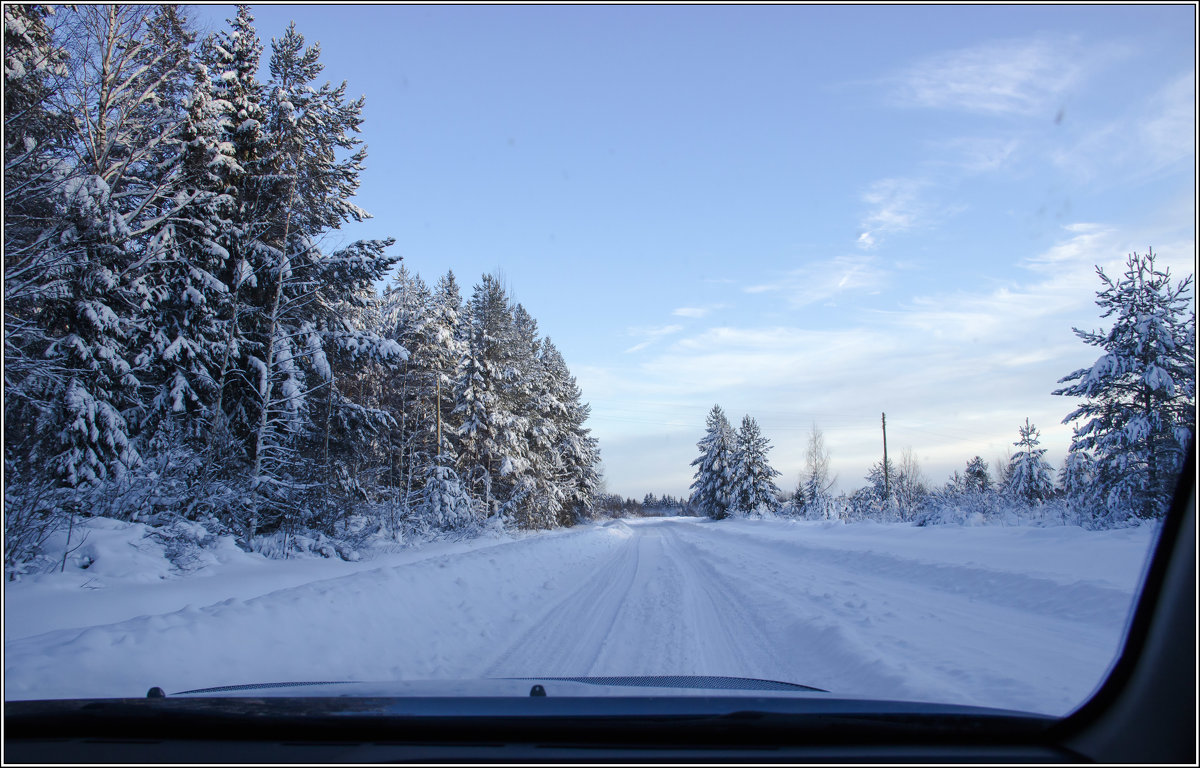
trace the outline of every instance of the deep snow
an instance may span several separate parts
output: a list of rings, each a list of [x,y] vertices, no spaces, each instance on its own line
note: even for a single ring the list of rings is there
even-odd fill
[[[96,519],[74,561],[91,563],[5,585],[5,699],[140,696],[156,684],[168,691],[251,682],[302,680],[460,679],[481,677],[692,674],[767,678],[807,684],[843,694],[982,705],[1064,715],[1084,700],[1102,678],[1116,653],[1154,531],[1151,527],[1093,532],[1071,527],[917,527],[889,524],[666,518],[610,522],[521,537],[499,536],[382,554],[355,563],[318,559],[271,561],[224,544],[186,574],[173,571],[144,526]]]

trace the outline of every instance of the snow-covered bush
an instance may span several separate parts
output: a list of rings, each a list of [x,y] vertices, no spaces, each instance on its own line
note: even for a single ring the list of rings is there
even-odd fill
[[[984,525],[997,520],[997,495],[992,492],[983,492],[974,490],[964,491],[952,488],[939,490],[928,495],[912,520],[918,526],[943,525],[960,525],[973,526]]]
[[[271,559],[289,559],[297,557],[309,557],[338,558],[349,561],[356,561],[362,558],[358,550],[344,541],[333,538],[319,531],[306,529],[297,531],[278,530],[270,534],[257,536],[251,541],[251,550]]]

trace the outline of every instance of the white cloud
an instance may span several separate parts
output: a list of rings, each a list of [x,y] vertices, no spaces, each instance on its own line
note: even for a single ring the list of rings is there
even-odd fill
[[[1059,243],[1022,261],[1026,278],[1000,287],[932,294],[914,299],[899,311],[857,313],[850,327],[812,328],[791,326],[717,327],[682,336],[622,373],[585,372],[584,388],[603,384],[600,400],[593,399],[594,428],[603,450],[610,440],[622,440],[629,451],[641,434],[670,446],[675,463],[692,457],[706,411],[717,402],[734,418],[746,412],[756,417],[773,446],[772,463],[790,479],[803,464],[804,443],[813,420],[823,429],[843,489],[855,489],[878,450],[880,412],[888,412],[889,445],[912,446],[924,461],[926,474],[937,484],[977,453],[990,463],[1006,454],[1026,416],[1040,428],[1050,462],[1061,462],[1070,439],[1070,427],[1061,423],[1073,403],[1051,393],[1061,377],[1094,361],[1098,353],[1071,333],[1072,326],[1091,329],[1105,325],[1095,305],[1096,263],[1115,275],[1134,241],[1144,236],[1091,222],[1069,225]],[[1195,243],[1179,241],[1170,250],[1179,252],[1171,270],[1182,278]],[[654,493],[686,491],[687,468],[674,465],[673,484],[654,487]],[[640,414],[621,413],[631,401],[647,403]]]
[[[873,182],[860,197],[870,208],[861,221],[863,232],[858,236],[857,245],[864,250],[871,250],[877,246],[881,235],[910,230],[925,221],[929,207],[922,196],[929,183],[922,179],[887,178]]]
[[[883,285],[885,273],[878,267],[874,257],[856,254],[835,257],[824,261],[812,262],[791,271],[773,282],[753,285],[743,288],[746,293],[782,292],[790,304],[796,308],[832,299],[845,292],[875,292]]]
[[[1091,128],[1068,143],[1047,152],[1051,162],[1079,182],[1104,187],[1143,182],[1165,171],[1194,168],[1196,126],[1194,73],[1187,72],[1167,82],[1118,118]]]
[[[1029,115],[1052,112],[1059,107],[1055,102],[1080,79],[1084,69],[1078,44],[1069,40],[1009,40],[937,54],[918,62],[900,74],[896,81],[894,97],[902,103],[931,108],[952,109],[991,114]]]
[[[1172,165],[1194,157],[1196,134],[1196,107],[1195,72],[1187,72],[1177,77],[1150,97],[1145,113],[1149,116],[1138,124],[1139,133],[1149,155],[1156,164],[1161,166]]]
[[[1009,137],[1002,138],[988,137],[961,137],[940,141],[936,150],[944,156],[953,157],[952,163],[960,169],[969,173],[984,173],[997,171],[1011,162],[1017,152],[1020,142],[1017,138]]]
[[[672,314],[676,316],[691,318],[702,318],[714,311],[729,307],[725,304],[713,304],[700,307],[680,307],[673,310]]]
[[[631,327],[627,329],[628,335],[645,339],[624,351],[627,353],[631,353],[644,349],[660,339],[678,332],[683,329],[683,325],[673,324],[671,325],[652,327]]]

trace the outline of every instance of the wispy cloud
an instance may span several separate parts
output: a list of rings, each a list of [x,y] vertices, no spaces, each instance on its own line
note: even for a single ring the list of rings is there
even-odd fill
[[[1031,115],[1041,113],[1053,114],[1058,108],[1057,100],[1082,77],[1084,68],[1079,55],[1080,46],[1076,41],[1035,39],[1003,41],[936,54],[916,63],[902,72],[895,80],[894,99],[903,104],[990,114]]]
[[[727,308],[728,304],[713,304],[699,307],[680,307],[673,310],[672,315],[677,316],[691,318],[702,318],[717,310]]]
[[[983,173],[996,171],[1008,164],[1016,154],[1021,142],[1016,138],[1008,136],[1002,138],[996,137],[963,137],[940,140],[936,149],[940,155],[950,158],[950,163],[963,171],[970,173]]]
[[[922,194],[930,184],[923,179],[899,178],[886,178],[874,182],[861,194],[861,200],[869,207],[861,222],[862,231],[856,243],[861,250],[871,250],[878,245],[883,235],[910,230],[924,221],[929,207]]]
[[[829,300],[848,292],[875,292],[883,285],[885,273],[871,256],[855,254],[835,257],[831,259],[811,262],[788,272],[772,282],[753,285],[743,288],[744,292],[752,294],[774,292],[783,294],[791,305],[797,307]]]
[[[1072,326],[1090,329],[1104,324],[1095,305],[1096,263],[1115,275],[1131,245],[1145,235],[1095,223],[1077,223],[1064,228],[1057,243],[1022,260],[1023,275],[1002,286],[928,293],[893,311],[855,312],[849,323],[836,327],[765,326],[708,328],[679,337],[620,374],[587,371],[583,377],[604,396],[593,404],[598,437],[633,440],[636,434],[657,435],[676,463],[660,468],[662,488],[686,488],[691,476],[688,466],[707,409],[719,402],[730,415],[755,414],[774,447],[772,465],[790,474],[802,465],[808,426],[815,419],[823,429],[844,489],[856,488],[877,450],[880,411],[888,412],[889,442],[915,447],[931,479],[938,482],[976,453],[991,461],[1008,451],[1025,416],[1039,426],[1051,462],[1060,461],[1070,440],[1070,427],[1060,423],[1073,403],[1050,394],[1060,377],[1095,360],[1096,352],[1073,335]],[[1189,271],[1194,241],[1174,243],[1179,277]],[[631,400],[664,403],[633,419],[618,410]],[[694,435],[666,438],[666,426],[689,422],[695,422]],[[762,291],[784,289],[773,284],[754,287]]]
[[[1194,72],[1187,72],[1177,77],[1151,96],[1145,113],[1149,116],[1138,124],[1140,135],[1151,158],[1159,165],[1171,165],[1194,157],[1196,132],[1196,88]]]
[[[641,338],[644,340],[625,350],[626,354],[644,349],[660,339],[679,332],[683,329],[683,325],[671,324],[671,325],[652,327],[631,327],[627,329],[628,335]]]
[[[1079,182],[1109,186],[1144,181],[1159,174],[1177,169],[1192,170],[1194,163],[1196,124],[1195,81],[1194,73],[1186,72],[1170,80],[1135,104],[1122,116],[1094,127],[1048,153],[1052,163]]]

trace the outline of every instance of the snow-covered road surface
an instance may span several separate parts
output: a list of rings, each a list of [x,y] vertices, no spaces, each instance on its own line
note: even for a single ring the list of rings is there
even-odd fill
[[[154,684],[170,691],[239,683],[294,680],[468,679],[485,677],[688,674],[767,678],[810,685],[843,694],[962,703],[1062,714],[1082,702],[1103,676],[1118,647],[1151,534],[1149,529],[1089,533],[1076,528],[941,528],[673,518],[614,522],[510,540],[476,542],[440,554],[383,556],[369,563],[345,564],[340,576],[332,564],[313,561],[310,581],[297,572],[281,583],[270,562],[257,570],[270,588],[255,591],[253,571],[243,571],[226,599],[210,600],[222,587],[219,575],[95,589],[89,597],[109,606],[108,620],[77,627],[55,611],[81,598],[60,582],[6,585],[5,698],[142,696]],[[62,627],[34,634],[19,631],[22,625]],[[130,604],[140,594],[152,613]]]

